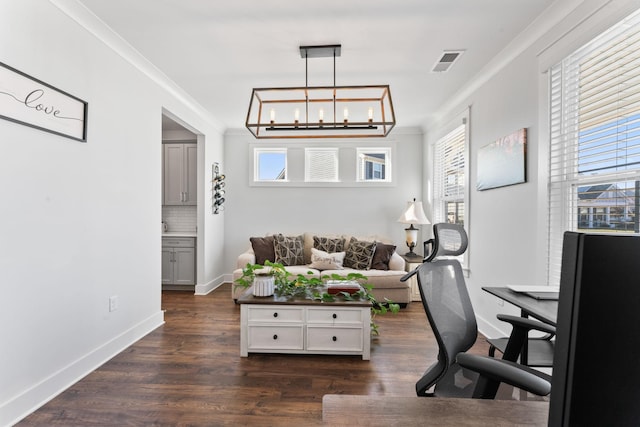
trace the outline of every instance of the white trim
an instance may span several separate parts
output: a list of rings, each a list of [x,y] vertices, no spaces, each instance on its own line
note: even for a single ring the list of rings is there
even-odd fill
[[[49,0],[52,4],[98,39],[155,83],[174,97],[212,126],[219,132],[223,133],[225,129],[224,125],[213,117],[210,112],[206,109],[158,68],[92,12],[83,4],[76,0]]]
[[[232,281],[232,274],[224,274],[204,284],[198,284],[195,286],[194,295],[199,295],[199,296],[208,294],[219,287],[223,284]]]
[[[159,311],[110,340],[76,360],[20,394],[5,402],[0,407],[0,425],[13,425],[46,403],[121,352],[125,349],[157,328],[164,324],[164,311]]]

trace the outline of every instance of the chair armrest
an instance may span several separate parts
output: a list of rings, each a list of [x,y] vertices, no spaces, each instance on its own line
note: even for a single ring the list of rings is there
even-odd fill
[[[514,327],[522,328],[527,330],[536,330],[555,335],[556,329],[554,326],[532,319],[516,316],[501,314],[497,315],[497,317],[500,320],[509,323]]]
[[[545,396],[549,394],[551,390],[551,377],[543,373],[522,365],[516,363],[494,358],[463,353],[459,353],[456,358],[459,365],[465,368],[478,373],[482,376],[498,382],[502,382],[541,396]],[[483,397],[480,395],[476,396],[474,391],[474,397]]]
[[[418,266],[413,270],[409,272],[400,278],[401,283],[406,281],[417,273],[420,267]]]
[[[496,316],[500,320],[510,323],[513,327],[506,346],[503,350],[503,360],[513,361],[513,362],[517,361],[528,339],[528,334],[531,329],[546,332],[549,335],[540,339],[551,339],[556,333],[555,327],[532,319],[523,318],[523,317],[500,314]]]

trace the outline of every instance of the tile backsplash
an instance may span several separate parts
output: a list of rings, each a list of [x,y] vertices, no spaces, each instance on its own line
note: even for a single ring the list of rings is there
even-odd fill
[[[162,219],[167,224],[169,232],[196,232],[197,224],[197,206],[162,206]]]

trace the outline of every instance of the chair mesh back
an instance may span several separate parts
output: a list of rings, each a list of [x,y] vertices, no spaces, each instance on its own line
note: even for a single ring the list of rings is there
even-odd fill
[[[461,266],[457,260],[437,260],[433,262],[422,264],[418,271],[418,277],[419,287],[425,311],[439,347],[439,362],[443,365],[437,369],[443,369],[443,373],[435,375],[439,378],[455,361],[457,353],[466,351],[473,346],[477,337],[477,326],[474,313],[462,274]]]
[[[468,244],[468,239],[463,227],[457,224],[438,223],[433,225],[434,239],[434,249],[425,260],[425,262],[429,262],[437,257],[444,256],[457,256],[462,254],[466,251]]]
[[[439,346],[438,362],[429,368],[423,377],[416,385],[417,390],[419,395],[444,377],[455,362],[456,355],[467,350],[473,346],[477,337],[477,326],[475,316],[466,286],[461,265],[457,259],[437,259],[430,262],[425,262],[418,268],[417,276],[422,302],[430,324]],[[453,228],[448,224],[436,231],[437,223],[434,227],[435,236],[438,240],[440,248],[448,255],[460,255],[466,249],[467,243],[466,233],[457,226]],[[440,256],[444,253],[438,249],[434,251]]]

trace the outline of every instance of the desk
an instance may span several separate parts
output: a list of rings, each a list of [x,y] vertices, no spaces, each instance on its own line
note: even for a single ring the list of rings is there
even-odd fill
[[[520,308],[522,317],[531,317],[548,324],[556,326],[556,322],[558,309],[558,300],[539,300],[525,294],[513,291],[506,287],[482,287],[483,290]],[[535,366],[550,367],[553,363],[553,348],[549,341],[532,339],[524,341],[521,353],[520,363],[527,365]],[[504,349],[498,342],[506,343],[507,338],[500,338],[489,342],[497,347]]]
[[[531,317],[539,320],[545,323],[555,326],[557,317],[558,305],[558,300],[538,300],[522,293],[515,292],[505,287],[482,287],[483,290],[520,308],[522,317]]]
[[[423,397],[332,395],[324,395],[323,400],[323,421],[325,425],[407,426],[436,426],[441,427],[488,426],[492,427],[521,425],[534,426],[547,426],[549,402],[533,401],[494,400]]]

